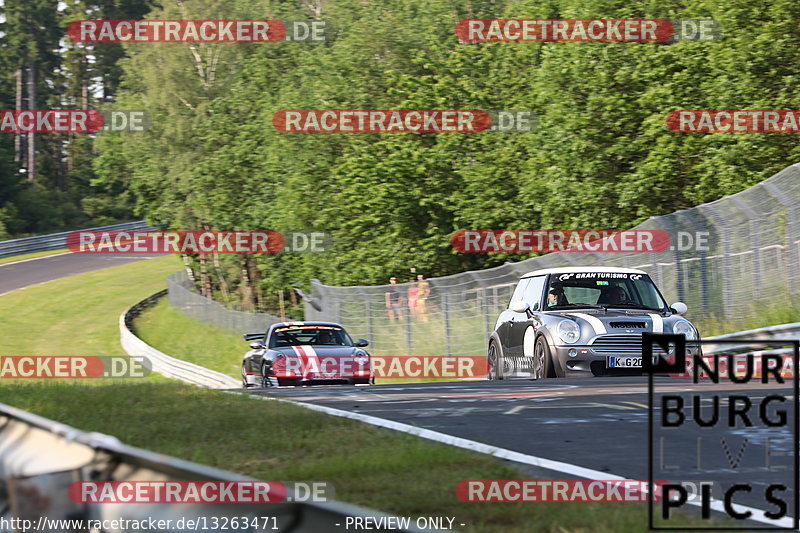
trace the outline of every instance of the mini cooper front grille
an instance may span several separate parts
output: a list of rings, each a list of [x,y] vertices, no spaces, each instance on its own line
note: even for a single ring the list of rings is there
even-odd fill
[[[613,334],[611,335],[598,336],[592,344],[592,347],[596,353],[614,355],[635,354],[642,355],[642,334],[617,335]],[[663,353],[663,350],[657,344],[653,344],[653,354]]]
[[[644,322],[632,322],[616,321],[612,321],[609,325],[613,328],[631,329],[638,328],[644,329],[648,325]]]

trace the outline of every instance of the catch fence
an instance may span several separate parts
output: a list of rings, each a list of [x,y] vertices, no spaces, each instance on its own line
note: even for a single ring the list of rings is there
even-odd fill
[[[369,338],[374,352],[381,354],[477,355],[485,352],[487,339],[501,310],[507,305],[519,275],[543,268],[570,266],[593,266],[638,268],[647,271],[670,303],[681,301],[688,305],[690,319],[740,318],[757,311],[760,306],[789,304],[800,288],[800,166],[794,165],[742,192],[696,207],[649,219],[633,229],[665,231],[670,237],[670,246],[659,252],[556,252],[488,269],[429,279],[430,295],[421,302],[413,293],[421,289],[417,283],[399,283],[394,285],[338,287],[311,280],[312,293],[305,298],[306,320],[330,320],[344,325],[352,336]]]

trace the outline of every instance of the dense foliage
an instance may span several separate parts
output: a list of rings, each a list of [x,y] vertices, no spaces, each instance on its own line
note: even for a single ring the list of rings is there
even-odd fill
[[[76,43],[66,38],[66,26],[73,20],[96,18],[117,19],[140,19],[150,10],[151,0],[2,0],[0,4],[0,109],[99,109],[111,103],[123,72],[119,60],[125,55],[121,45],[115,43],[89,44]],[[106,185],[93,170],[93,136],[79,133],[42,133],[18,135],[0,132],[0,238],[81,226],[96,225],[133,217],[133,197]]]
[[[323,19],[335,27],[335,37],[326,43],[225,44],[127,44],[114,81],[117,107],[150,111],[154,127],[146,133],[100,134],[95,141],[91,183],[106,194],[135,196],[136,214],[177,229],[226,229],[323,230],[332,233],[335,246],[331,253],[215,258],[214,268],[204,266],[215,288],[234,295],[241,281],[258,280],[263,299],[246,290],[239,294],[274,309],[276,291],[317,278],[329,284],[383,284],[391,274],[408,281],[410,268],[432,276],[495,265],[510,258],[502,255],[456,254],[448,237],[458,228],[619,228],[742,190],[796,161],[800,150],[793,134],[690,134],[669,132],[664,116],[674,109],[790,109],[797,108],[800,4],[792,0],[665,0],[632,3],[621,0],[312,0],[301,2],[278,0],[166,0],[146,16],[157,18]],[[459,43],[453,28],[460,18],[712,18],[723,24],[723,37],[717,41],[662,43]],[[438,134],[310,134],[277,132],[271,118],[280,109],[404,109],[527,109],[539,116],[535,129],[529,133]],[[0,206],[9,182],[5,156],[0,163]]]

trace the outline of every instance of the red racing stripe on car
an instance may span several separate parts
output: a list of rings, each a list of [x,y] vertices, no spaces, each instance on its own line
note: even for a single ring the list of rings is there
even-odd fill
[[[295,353],[300,361],[300,365],[301,375],[303,379],[306,379],[307,374],[308,370],[308,359],[306,355],[301,346],[292,346]]]
[[[310,379],[314,377],[320,377],[319,374],[321,370],[320,362],[316,352],[312,346],[308,345],[304,345],[299,348],[305,352],[308,362],[307,372],[304,372],[304,379]]]

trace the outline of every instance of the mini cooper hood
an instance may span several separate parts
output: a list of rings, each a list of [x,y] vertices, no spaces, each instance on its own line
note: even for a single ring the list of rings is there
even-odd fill
[[[677,319],[677,315],[666,316],[656,311],[621,309],[608,309],[607,314],[604,310],[590,309],[584,310],[569,310],[557,314],[579,322],[582,326],[586,325],[591,326],[596,334],[638,334],[643,332],[662,333],[668,330],[664,325],[674,323]]]

